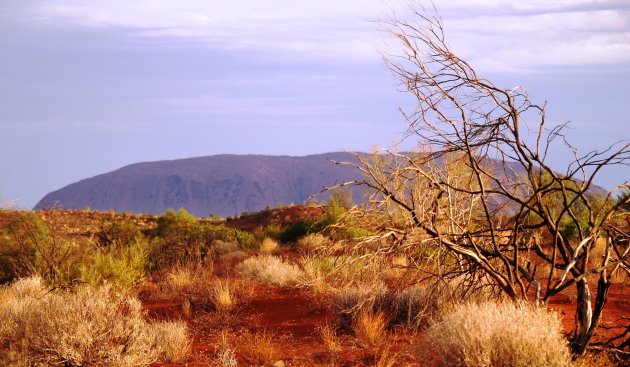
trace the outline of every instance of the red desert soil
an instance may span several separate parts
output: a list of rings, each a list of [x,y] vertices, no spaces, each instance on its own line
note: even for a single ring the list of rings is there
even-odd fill
[[[263,286],[256,286],[252,295],[229,316],[216,315],[212,310],[194,310],[190,318],[186,319],[182,309],[182,302],[162,299],[153,299],[142,301],[150,319],[185,319],[194,335],[190,362],[183,364],[153,364],[152,367],[179,366],[215,366],[214,360],[216,353],[221,345],[221,334],[227,332],[230,340],[229,344],[236,352],[239,362],[243,363],[240,347],[246,343],[251,342],[251,333],[266,332],[275,336],[280,358],[288,366],[328,366],[334,362],[336,366],[368,366],[372,357],[370,353],[355,344],[349,333],[341,332],[339,338],[344,350],[335,357],[327,350],[318,334],[317,327],[334,322],[335,317],[329,308],[321,305],[298,289]],[[409,348],[412,341],[409,335],[398,334],[396,349]],[[425,365],[420,361],[414,361],[404,355],[396,366],[406,366]]]
[[[221,315],[200,305],[193,305],[192,315],[188,318],[183,312],[181,300],[151,299],[142,301],[150,319],[170,320],[185,319],[194,336],[190,361],[184,364],[153,364],[152,367],[179,366],[216,366],[214,362],[216,353],[222,344],[221,337],[222,333],[228,334],[228,343],[234,350],[242,366],[241,346],[251,342],[251,334],[262,331],[275,335],[280,358],[289,366],[327,366],[334,362],[338,366],[369,366],[372,357],[369,352],[356,345],[349,332],[342,331],[339,337],[343,350],[335,357],[326,349],[317,332],[317,327],[336,320],[333,312],[298,289],[266,286],[256,286],[251,295],[238,307],[229,314]],[[602,317],[602,325],[609,327],[617,326],[620,318],[630,316],[630,288],[612,285],[607,306]],[[414,350],[414,345],[421,341],[422,336],[395,331],[395,349],[403,352],[396,366],[421,366],[430,365],[429,357],[425,360],[414,359],[408,352]],[[557,310],[562,315],[564,332],[570,332],[573,328],[574,305],[568,296],[561,295],[550,302],[550,308]],[[615,330],[605,330],[600,328],[596,334],[595,341],[611,336]]]

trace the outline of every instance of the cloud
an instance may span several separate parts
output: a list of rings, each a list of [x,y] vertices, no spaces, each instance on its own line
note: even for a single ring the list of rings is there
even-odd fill
[[[385,18],[391,9],[408,17],[404,0],[347,0],[340,2],[331,0],[309,1],[275,0],[261,1],[239,0],[224,2],[197,0],[144,0],[128,1],[64,0],[28,4],[9,0],[10,5],[0,16],[7,18],[13,11],[13,17],[54,27],[80,27],[106,30],[115,29],[129,38],[168,45],[192,44],[196,46],[236,51],[252,51],[290,57],[342,60],[365,60],[373,62],[378,59],[377,50],[384,48],[383,41],[386,37],[375,20]],[[436,7],[444,19],[448,39],[458,53],[477,67],[484,69],[510,71],[521,69],[534,71],[557,66],[587,66],[626,63],[630,60],[630,51],[627,46],[630,33],[630,4],[622,1],[548,0],[451,0],[435,2]]]

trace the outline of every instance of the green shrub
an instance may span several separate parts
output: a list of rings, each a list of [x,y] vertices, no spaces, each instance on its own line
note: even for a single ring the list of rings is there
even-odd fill
[[[110,284],[116,288],[130,288],[139,284],[144,280],[146,269],[148,265],[147,258],[147,249],[145,241],[124,246],[116,245],[98,248],[91,256],[89,261],[81,265],[81,279],[86,282],[94,286],[106,284]]]
[[[295,243],[302,237],[308,234],[312,227],[314,223],[307,221],[298,221],[287,226],[278,236],[278,240],[283,243]]]
[[[555,367],[567,367],[571,365],[571,357],[567,341],[562,334],[560,322],[556,314],[541,308],[536,308],[525,304],[509,303],[461,304],[443,316],[443,320],[430,328],[427,332],[427,342],[432,354],[437,356],[436,366],[470,366]]]
[[[135,223],[127,220],[117,220],[108,225],[107,227],[100,230],[97,235],[99,245],[102,246],[129,245],[139,242],[145,242],[145,238],[144,236]]]
[[[226,242],[238,243],[242,249],[254,249],[258,248],[259,244],[255,236],[251,233],[234,228],[232,228],[222,225],[208,225],[205,229],[206,238],[209,244],[216,240],[220,240]]]
[[[158,218],[158,225],[151,243],[150,262],[154,269],[165,268],[188,262],[205,262],[212,249],[212,244],[218,240],[229,243],[237,243],[241,248],[248,249],[258,248],[258,241],[251,233],[228,227],[224,225],[206,224],[201,223],[182,209],[176,213],[170,210]]]
[[[35,212],[25,211],[13,211],[11,220],[6,231],[3,236],[6,240],[0,244],[2,252],[9,267],[3,270],[6,280],[33,275],[41,276],[48,284],[56,285],[67,283],[78,277],[77,265],[83,260],[87,240],[81,237],[76,231],[67,230],[72,226],[58,218],[52,219],[48,222],[43,222]]]

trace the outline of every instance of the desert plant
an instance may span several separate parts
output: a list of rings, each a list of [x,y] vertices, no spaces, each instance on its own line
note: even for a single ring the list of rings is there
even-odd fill
[[[191,345],[188,339],[186,323],[182,321],[171,321],[169,322],[157,322],[149,325],[151,331],[154,335],[154,343],[158,355],[157,360],[161,362],[174,363],[184,363],[191,350]]]
[[[305,236],[298,239],[296,246],[300,251],[309,252],[315,251],[315,250],[325,248],[330,244],[330,239],[322,234],[320,233],[310,233]]]
[[[276,285],[281,286],[294,284],[298,283],[303,273],[297,266],[284,261],[280,258],[268,255],[259,256],[248,258],[238,265],[236,269],[244,276],[266,284]]]
[[[316,330],[327,350],[335,355],[341,351],[341,342],[336,332],[336,326],[329,324],[325,324],[317,327]]]
[[[157,227],[155,231],[155,236],[151,241],[151,250],[149,254],[150,262],[154,269],[163,269],[171,266],[183,264],[187,262],[202,262],[207,254],[210,242],[205,235],[203,226],[199,224],[195,217],[188,213],[183,208],[177,212],[169,210],[157,218]]]
[[[356,168],[364,174],[364,179],[344,183],[337,186],[362,185],[373,191],[365,206],[382,236],[380,253],[413,252],[415,247],[431,247],[441,260],[440,251],[450,254],[449,260],[457,259],[457,264],[444,264],[436,275],[442,279],[458,274],[474,278],[484,273],[511,300],[532,300],[544,303],[569,287],[574,287],[576,326],[571,337],[572,351],[577,355],[585,352],[599,323],[606,304],[612,273],[623,271],[630,266],[630,233],[626,224],[630,213],[623,210],[630,201],[630,195],[609,206],[612,192],[598,206],[593,203],[594,182],[605,167],[624,166],[630,162],[630,143],[624,141],[581,155],[565,138],[565,125],[549,126],[545,116],[546,104],[534,104],[523,87],[503,88],[477,73],[470,64],[456,55],[447,43],[441,18],[419,5],[411,9],[412,18],[393,16],[384,23],[391,36],[400,42],[401,53],[384,58],[401,89],[413,95],[415,106],[405,114],[408,126],[408,138],[416,139],[418,152],[404,153],[388,150],[368,156],[356,155],[358,162],[339,162]],[[558,170],[549,165],[550,154],[558,147],[564,147],[572,158],[568,165]],[[593,264],[588,261],[595,243],[602,235],[607,238],[606,255]],[[562,232],[569,223],[575,228]],[[473,288],[476,282],[467,282]]]
[[[235,296],[230,284],[228,281],[215,280],[211,287],[211,296],[212,302],[216,310],[223,312],[231,310],[235,306],[236,302]]]
[[[393,316],[395,323],[408,326],[413,330],[424,329],[437,316],[440,311],[444,311],[445,295],[441,293],[443,290],[436,287],[426,287],[415,286],[405,289],[395,295],[395,312]]]
[[[358,342],[362,347],[369,348],[377,346],[381,344],[385,336],[388,325],[388,321],[384,312],[380,311],[373,311],[373,310],[363,308],[354,317],[352,321],[352,329]]]
[[[210,262],[205,265],[189,263],[188,264],[175,266],[166,271],[161,287],[162,292],[168,295],[202,303],[208,302],[212,302],[213,293],[212,288],[213,281],[212,266],[209,266]]]
[[[40,276],[50,284],[57,285],[69,282],[78,277],[77,264],[80,264],[84,257],[83,248],[87,247],[86,239],[82,238],[74,223],[68,223],[68,219],[51,214],[45,222],[36,212],[18,211],[10,211],[11,219],[7,229],[6,242],[1,243],[3,255],[8,257],[11,270],[8,275],[8,280],[12,280],[16,277],[23,277],[35,275]]]
[[[393,351],[391,345],[384,345],[377,350],[374,359],[373,367],[393,367],[398,365],[399,360],[401,353]]]
[[[391,295],[383,284],[359,284],[361,285],[348,286],[335,290],[332,299],[332,306],[339,318],[341,328],[350,328],[356,316],[363,311],[390,311],[393,304]]]
[[[108,246],[96,248],[94,252],[90,255],[90,259],[79,265],[81,280],[95,286],[101,285],[106,283],[118,288],[129,288],[140,284],[144,279],[148,265],[147,260],[147,251],[146,242],[139,242],[122,245],[113,243]]]
[[[217,353],[216,358],[217,364],[221,367],[237,367],[238,364],[234,350],[229,347],[225,347],[220,349]]]
[[[562,333],[558,316],[552,312],[521,303],[506,302],[500,303],[466,304],[457,306],[454,310],[445,314],[442,320],[427,331],[427,347],[437,356],[437,366],[532,366],[563,366],[567,367],[571,365],[571,355],[567,341]]]
[[[71,290],[48,291],[38,279],[20,281],[0,290],[5,300],[0,306],[0,317],[3,321],[0,327],[0,361],[6,365],[12,365],[14,361],[24,361],[28,365],[52,365],[65,366],[102,365],[115,366],[146,365],[161,359],[181,362],[187,353],[188,345],[184,324],[162,323],[148,324],[144,319],[141,304],[137,299],[114,292],[110,286],[95,288],[81,286]]]
[[[241,354],[247,363],[252,366],[268,366],[277,361],[279,357],[279,350],[276,342],[277,336],[269,331],[263,330],[263,331],[252,333],[247,333],[243,336],[247,338],[247,343],[242,343]]]
[[[265,237],[260,245],[259,249],[259,253],[268,255],[273,253],[277,251],[278,249],[278,244],[274,239],[267,237]]]

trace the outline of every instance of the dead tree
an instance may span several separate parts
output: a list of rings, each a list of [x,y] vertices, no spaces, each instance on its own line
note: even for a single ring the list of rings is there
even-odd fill
[[[585,351],[601,318],[613,274],[629,270],[630,234],[629,213],[621,209],[630,201],[628,197],[615,203],[610,196],[598,199],[593,194],[594,180],[603,167],[630,164],[630,143],[619,142],[603,150],[580,155],[566,140],[563,134],[564,125],[547,127],[545,117],[545,105],[534,105],[523,88],[503,89],[477,74],[469,64],[454,54],[445,40],[441,19],[422,10],[415,11],[416,23],[393,18],[386,22],[389,33],[402,44],[402,54],[385,56],[385,62],[403,90],[412,94],[417,102],[415,110],[404,113],[408,124],[408,137],[417,140],[420,150],[413,154],[389,152],[368,156],[358,156],[360,163],[344,162],[361,170],[366,179],[344,183],[363,185],[372,189],[374,193],[367,205],[372,213],[388,220],[387,225],[408,241],[397,241],[391,251],[401,250],[401,246],[431,246],[451,254],[463,274],[482,273],[506,295],[515,300],[530,300],[543,304],[570,287],[575,289],[576,328],[571,336],[572,350],[577,356]],[[575,159],[562,171],[546,163],[551,147],[558,143],[571,151]]]

